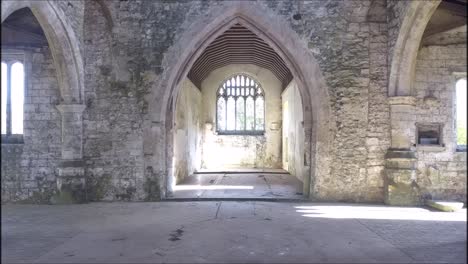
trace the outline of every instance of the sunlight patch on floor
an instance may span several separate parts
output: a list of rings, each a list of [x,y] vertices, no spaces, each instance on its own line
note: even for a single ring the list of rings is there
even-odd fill
[[[222,190],[226,189],[243,190],[250,190],[254,189],[254,186],[244,186],[224,185],[175,185],[173,189],[174,191],[183,190]]]
[[[303,217],[318,218],[347,219],[357,218],[355,219],[374,219],[397,220],[410,220],[433,221],[467,221],[466,208],[457,212],[435,212],[427,209],[414,207],[402,207],[370,206],[351,205],[347,206],[328,206],[318,205],[316,206],[295,206],[296,212],[301,213]]]

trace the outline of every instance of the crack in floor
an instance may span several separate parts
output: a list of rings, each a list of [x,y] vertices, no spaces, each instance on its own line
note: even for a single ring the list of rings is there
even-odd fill
[[[215,216],[214,220],[215,219],[219,218],[218,217],[218,213],[219,213],[222,202],[220,202],[217,209]]]

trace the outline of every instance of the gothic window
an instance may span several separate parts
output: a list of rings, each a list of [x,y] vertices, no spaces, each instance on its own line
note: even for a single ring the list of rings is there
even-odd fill
[[[24,66],[22,62],[17,60],[2,60],[1,65],[1,130],[2,138],[21,135],[23,134],[23,116],[24,94]]]
[[[263,134],[265,129],[265,107],[264,92],[260,85],[252,78],[243,74],[236,74],[223,82],[217,91],[216,113],[217,115],[217,131],[221,134],[249,134],[254,135]]]
[[[458,80],[456,84],[456,125],[457,147],[457,151],[466,151],[467,137],[467,82],[466,78]]]

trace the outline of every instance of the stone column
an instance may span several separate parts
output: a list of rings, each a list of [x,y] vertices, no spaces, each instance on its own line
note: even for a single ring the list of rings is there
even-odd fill
[[[391,205],[420,205],[420,197],[418,187],[416,181],[416,164],[417,158],[413,146],[415,142],[415,118],[414,113],[415,97],[409,96],[397,96],[389,98],[391,126],[391,146],[385,156],[385,162],[386,176],[384,180],[384,185],[385,203]]]
[[[83,138],[83,126],[82,115],[85,105],[79,104],[64,104],[56,106],[60,112],[62,117],[61,154],[61,163],[58,169],[57,186],[60,193],[55,198],[55,203],[82,203],[87,201],[86,188],[86,182],[84,172],[84,163],[82,154]]]

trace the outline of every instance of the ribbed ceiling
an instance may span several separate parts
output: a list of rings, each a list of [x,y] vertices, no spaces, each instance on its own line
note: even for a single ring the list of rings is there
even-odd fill
[[[282,83],[284,88],[292,79],[292,75],[282,59],[271,47],[255,34],[240,24],[236,24],[229,29],[213,41],[205,50],[195,62],[188,74],[188,78],[196,85],[200,87],[203,80],[214,70],[221,67],[232,64],[253,64],[260,67],[265,68],[273,72]]]

